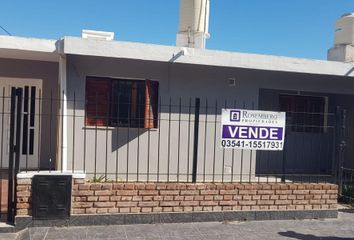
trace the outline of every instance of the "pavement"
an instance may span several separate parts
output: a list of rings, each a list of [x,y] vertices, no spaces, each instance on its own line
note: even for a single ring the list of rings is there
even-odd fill
[[[241,239],[250,240],[275,240],[282,239],[315,240],[345,240],[354,239],[354,211],[347,211],[345,212],[340,212],[338,219],[317,220],[297,220],[265,221],[243,222],[229,222],[191,223],[139,225],[103,226],[73,227],[67,227],[63,228],[51,227],[31,228],[27,231],[23,232],[22,238],[15,234],[0,234],[0,240],[4,239],[8,240],[15,239],[48,240],[68,240],[79,239],[94,240],[92,239],[119,240],[199,240],[203,239],[210,240],[237,240]]]

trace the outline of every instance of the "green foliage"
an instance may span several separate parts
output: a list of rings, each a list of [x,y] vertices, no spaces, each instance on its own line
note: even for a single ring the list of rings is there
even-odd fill
[[[344,185],[343,188],[342,195],[352,198],[354,198],[354,186],[352,185]]]
[[[96,183],[100,183],[109,181],[110,180],[103,175],[96,177],[95,176],[90,179],[89,181],[92,182]]]
[[[339,200],[340,202],[348,205],[349,207],[354,208],[354,186],[352,185],[344,185],[343,188],[342,192],[342,196]]]
[[[119,177],[118,178],[114,180],[104,176],[105,175],[99,175],[101,176],[96,176],[95,178],[95,176],[89,179],[88,181],[94,183],[112,182],[123,182],[123,179]]]

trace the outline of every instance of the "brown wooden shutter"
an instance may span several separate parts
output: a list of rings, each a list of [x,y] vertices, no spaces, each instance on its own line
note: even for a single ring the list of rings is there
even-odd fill
[[[150,129],[153,128],[157,128],[158,126],[158,89],[159,83],[156,81],[146,80],[145,85],[145,105],[144,124],[144,128]]]
[[[91,126],[109,126],[109,116],[110,118],[109,112],[110,106],[111,84],[111,80],[102,78],[87,78],[86,83],[86,125]]]

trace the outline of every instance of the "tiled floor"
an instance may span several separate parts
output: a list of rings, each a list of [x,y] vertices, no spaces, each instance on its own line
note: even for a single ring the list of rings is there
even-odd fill
[[[354,239],[354,212],[341,212],[339,219],[323,220],[311,220],[271,221],[247,222],[211,223],[166,224],[150,225],[103,226],[78,227],[60,228],[32,228],[27,232],[27,236],[24,235],[25,239],[38,240],[49,240],[84,239],[91,240],[96,239],[119,240],[160,240],[164,239],[169,240],[199,240],[203,239],[210,240],[224,240],[239,239],[252,240],[289,239],[312,240],[345,240]],[[10,238],[1,238],[0,234],[0,239],[12,239]]]

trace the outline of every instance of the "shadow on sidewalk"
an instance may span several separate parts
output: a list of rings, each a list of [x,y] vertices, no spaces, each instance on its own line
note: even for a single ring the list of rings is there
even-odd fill
[[[327,237],[311,235],[312,234],[303,234],[292,231],[289,231],[285,232],[279,232],[278,234],[285,237],[297,239],[302,240],[354,240],[354,237],[352,238],[333,237],[329,236]]]
[[[354,213],[354,209],[339,209],[338,212],[350,213]]]

